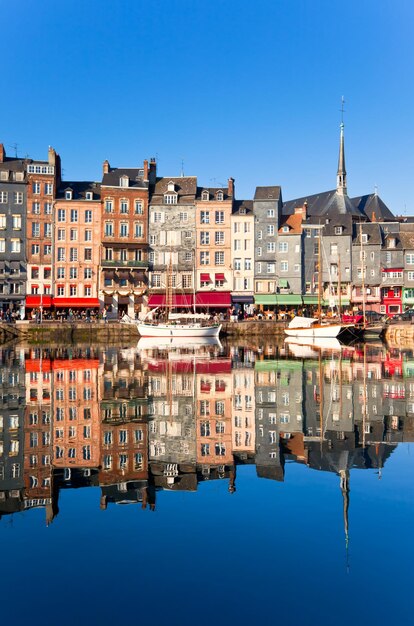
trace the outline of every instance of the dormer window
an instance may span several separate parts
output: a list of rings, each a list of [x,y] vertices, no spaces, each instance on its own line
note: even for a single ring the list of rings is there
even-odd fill
[[[87,191],[85,196],[87,201],[93,200],[93,193],[91,191]]]
[[[246,209],[244,208],[240,208],[239,212],[241,216],[242,215],[245,215],[246,213]]]
[[[65,193],[65,199],[68,200],[72,200],[73,193],[72,190],[66,190]]]
[[[201,198],[204,201],[208,201],[209,199],[209,192],[207,190],[203,190]]]
[[[164,203],[167,204],[177,204],[177,193],[169,194],[171,193],[168,193],[164,194]]]
[[[395,248],[396,244],[396,239],[394,238],[389,238],[388,241],[388,247],[391,248]]]
[[[167,190],[169,192],[175,192],[175,185],[173,181],[171,181],[168,183]]]
[[[289,226],[286,226],[286,225],[282,227],[282,232],[287,233],[289,232]]]
[[[361,243],[367,243],[368,239],[368,235],[366,234],[362,234],[361,237]]]
[[[129,177],[125,175],[123,176],[121,176],[119,180],[119,186],[122,187],[129,187]]]
[[[223,201],[224,196],[223,195],[223,191],[219,190],[218,192],[217,190],[216,196],[216,200],[219,201]]]
[[[343,231],[343,227],[341,226],[335,226],[335,227],[334,231],[335,235],[342,235]]]
[[[0,172],[0,180],[5,181],[7,181],[9,177],[9,172],[10,171],[4,170]]]

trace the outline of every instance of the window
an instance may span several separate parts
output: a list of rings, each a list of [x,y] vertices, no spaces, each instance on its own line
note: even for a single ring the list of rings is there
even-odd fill
[[[33,202],[32,205],[32,214],[39,215],[41,211],[40,206],[40,202]]]
[[[19,230],[21,229],[22,221],[21,215],[14,214],[12,217],[12,226],[14,230]]]
[[[135,200],[134,209],[135,214],[140,215],[144,214],[143,213],[143,205],[141,201],[137,200]]]
[[[153,274],[151,278],[152,287],[155,288],[159,288],[161,285],[161,275],[159,274]]]
[[[247,270],[251,270],[252,268],[252,260],[250,258],[246,258],[244,262],[244,269]]]
[[[48,195],[52,195],[53,193],[53,184],[51,183],[45,183],[45,194]]]
[[[201,197],[202,200],[204,201],[208,201],[209,199],[209,192],[207,190],[203,190]]]
[[[226,452],[225,444],[223,443],[216,443],[215,446],[215,455],[218,456],[225,456]]]
[[[135,238],[142,238],[143,236],[143,225],[140,223],[135,223],[134,226],[134,234]]]
[[[335,226],[334,231],[335,235],[342,235],[343,231],[343,227],[341,226]]]
[[[70,269],[70,273],[69,278],[72,279],[77,279],[78,275],[78,268],[76,267],[71,267]]]
[[[222,231],[218,231],[216,232],[215,233],[215,245],[223,245],[224,243],[224,232]]]
[[[272,253],[276,251],[276,246],[275,242],[268,242],[267,245],[267,251],[268,253]]]
[[[182,222],[188,222],[188,212],[180,212],[179,215],[179,221]]]
[[[104,229],[104,235],[107,237],[112,237],[114,233],[113,224],[113,222],[105,222]]]
[[[14,204],[19,204],[17,205],[23,204],[23,192],[14,192]]]
[[[200,217],[201,224],[209,224],[210,222],[210,212],[208,211],[201,211],[201,219]]]
[[[71,262],[79,260],[78,259],[78,249],[74,247],[70,248],[70,260]]]
[[[215,253],[215,265],[224,265],[224,252],[220,251],[216,252]]]
[[[153,223],[163,223],[164,221],[164,213],[155,211],[155,212],[152,213],[152,219]]]
[[[66,210],[64,209],[58,209],[58,222],[65,222],[66,220]]]
[[[44,255],[48,255],[50,256],[52,252],[52,245],[50,244],[45,244],[44,247]]]
[[[20,239],[16,239],[12,238],[11,241],[11,252],[14,253],[20,253],[21,249],[21,243]]]
[[[92,223],[92,210],[86,210],[85,213],[85,223]]]
[[[164,194],[164,203],[167,204],[177,204],[177,194],[175,193],[173,194]]]
[[[121,176],[119,180],[119,186],[122,187],[128,187],[129,185],[129,177],[125,175],[123,176]]]
[[[76,209],[72,209],[70,212],[70,221],[73,223],[77,223],[78,221],[78,210]]]
[[[45,238],[51,238],[52,234],[52,224],[48,223],[45,223],[44,226],[44,234]]]
[[[57,278],[60,279],[64,279],[65,277],[65,268],[63,267],[58,267],[57,270]]]
[[[68,200],[72,200],[72,191],[68,190],[66,191],[65,192],[65,199]]]
[[[60,241],[65,241],[65,229],[61,228],[58,228],[57,231],[57,240]]]
[[[406,256],[406,264],[409,265],[414,265],[414,253],[407,253]]]
[[[128,200],[124,199],[121,199],[120,202],[120,213],[123,214],[127,214],[129,211],[129,205]]]
[[[86,200],[90,201],[93,200],[93,192],[89,191],[87,191],[85,195]]]
[[[275,228],[273,224],[268,224],[267,227],[267,235],[269,236],[273,236],[275,231]]]
[[[220,189],[219,191],[217,191],[216,197],[217,201],[223,201],[223,193]]]
[[[113,213],[113,200],[111,199],[105,199],[105,213]]]
[[[92,248],[84,248],[84,260],[87,261],[91,261],[92,259]]]
[[[210,263],[210,253],[208,252],[200,252],[200,265],[209,265]]]
[[[224,211],[215,211],[215,223],[218,224],[224,224]]]
[[[280,268],[281,272],[287,272],[288,270],[288,261],[281,261],[280,266]]]
[[[34,182],[32,185],[32,190],[33,194],[40,194],[41,191],[41,187],[39,182]]]
[[[210,445],[206,443],[202,443],[201,446],[201,456],[209,456],[210,454]]]
[[[40,252],[40,248],[39,244],[32,244],[31,250],[32,254],[33,255],[39,255]]]
[[[275,217],[275,213],[274,209],[267,209],[267,217],[269,218],[273,218]]]
[[[50,202],[45,202],[44,205],[44,214],[47,215],[51,215],[52,213],[52,203]]]
[[[294,267],[294,272],[296,273],[300,272],[300,266],[299,264],[295,264]]]
[[[267,263],[267,273],[270,274],[274,274],[275,272],[275,263]]]
[[[40,223],[36,222],[33,222],[32,225],[32,237],[39,237],[40,235]]]
[[[70,241],[77,241],[78,237],[78,233],[77,229],[70,229]]]
[[[338,254],[338,247],[337,243],[331,243],[330,246],[330,252],[331,256],[337,256]]]
[[[92,230],[88,229],[86,229],[84,233],[84,240],[85,242],[89,242],[92,241]]]

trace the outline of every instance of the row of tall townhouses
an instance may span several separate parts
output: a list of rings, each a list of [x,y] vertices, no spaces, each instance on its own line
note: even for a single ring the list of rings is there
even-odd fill
[[[271,317],[282,310],[314,306],[320,299],[323,306],[359,307],[364,299],[372,310],[392,315],[414,303],[414,222],[396,219],[376,193],[350,199],[347,190],[343,128],[341,124],[340,144],[336,189],[284,202],[280,185],[256,187],[253,200],[235,200],[235,181],[229,177],[227,186],[216,188],[200,187],[196,177],[157,177],[156,162],[144,160],[142,167],[130,168],[111,167],[108,161],[104,162],[101,182],[80,181],[74,182],[62,181],[60,156],[50,147],[46,161],[8,157],[0,144],[0,301],[2,310],[15,309],[26,315],[37,309],[66,313],[69,308],[95,311],[106,309],[108,316],[116,318],[125,313],[134,316],[162,306],[191,307],[216,313],[234,308],[238,311],[257,309]]]

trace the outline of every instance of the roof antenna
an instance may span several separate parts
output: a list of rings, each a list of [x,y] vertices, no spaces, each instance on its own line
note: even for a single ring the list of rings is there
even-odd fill
[[[18,145],[19,144],[15,143],[9,146],[13,149],[14,149],[15,153],[15,158],[18,158]]]
[[[184,177],[184,159],[182,159],[181,164],[181,177]]]

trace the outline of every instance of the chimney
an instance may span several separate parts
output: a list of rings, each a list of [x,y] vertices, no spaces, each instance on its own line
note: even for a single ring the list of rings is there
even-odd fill
[[[229,178],[228,181],[228,195],[234,199],[234,182],[235,182],[233,178]]]
[[[4,146],[1,142],[0,147],[0,163],[3,163],[5,159],[6,155],[5,148],[4,150]]]
[[[54,166],[56,165],[56,153],[54,149],[50,146],[49,145],[48,152],[48,161],[49,165]]]
[[[155,158],[151,158],[150,160],[149,167],[149,179],[150,183],[155,184],[156,180],[156,160]]]
[[[377,221],[376,219],[376,215],[374,210],[372,213],[371,220],[371,222],[375,222]]]
[[[109,161],[107,160],[106,159],[103,163],[103,173],[104,175],[109,173],[110,167]]]
[[[306,201],[305,201],[303,205],[300,207],[295,207],[294,212],[296,214],[301,214],[302,216],[302,221],[305,221],[307,218],[307,207],[308,205]]]
[[[143,161],[144,171],[144,177],[143,175],[144,181],[148,181],[148,161],[147,159]]]

